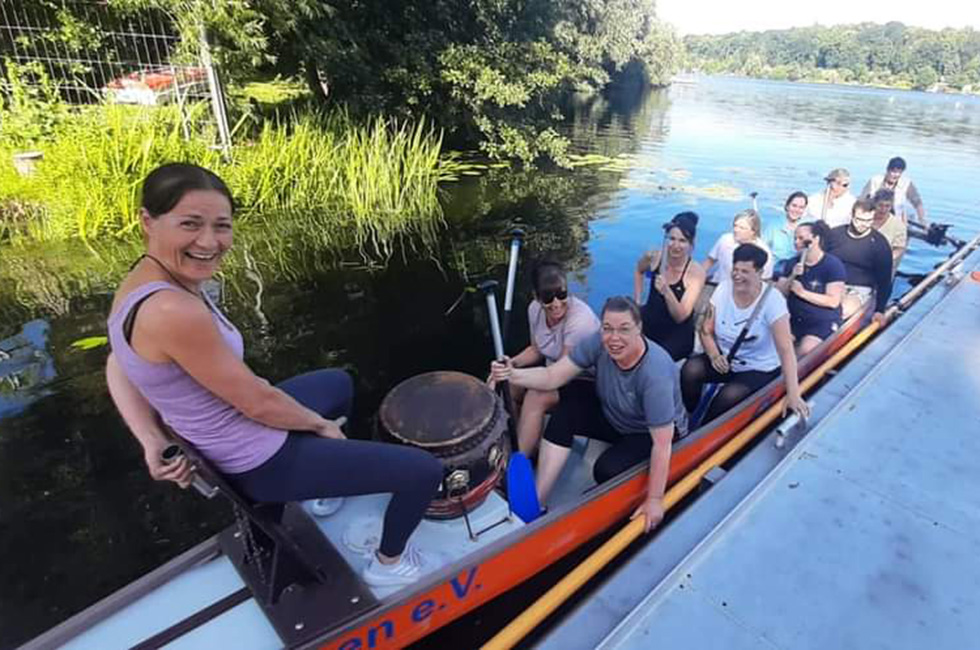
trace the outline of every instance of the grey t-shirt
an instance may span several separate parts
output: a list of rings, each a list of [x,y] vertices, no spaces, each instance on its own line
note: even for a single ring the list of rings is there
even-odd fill
[[[581,341],[570,353],[569,358],[579,368],[585,369],[594,367],[596,374],[596,390],[605,416],[615,429],[622,433],[649,433],[650,428],[673,423],[682,436],[687,431],[687,416],[682,400],[678,369],[667,352],[657,344],[645,338],[646,351],[638,363],[628,371],[620,369],[606,351],[601,342],[601,333],[597,332]]]

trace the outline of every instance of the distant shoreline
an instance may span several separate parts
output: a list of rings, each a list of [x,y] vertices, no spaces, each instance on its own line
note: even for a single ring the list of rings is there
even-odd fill
[[[804,83],[820,85],[844,86],[888,90],[899,90],[931,94],[960,95],[972,97],[980,97],[980,87],[966,91],[938,83],[926,89],[916,88],[908,84],[860,83],[861,82],[840,80],[834,81],[819,78],[807,77],[791,79],[775,76],[753,76],[729,72],[712,73],[701,71],[686,71],[677,74],[670,80],[670,84],[679,83],[683,85],[697,81],[700,77],[716,77],[750,79],[796,83]]]

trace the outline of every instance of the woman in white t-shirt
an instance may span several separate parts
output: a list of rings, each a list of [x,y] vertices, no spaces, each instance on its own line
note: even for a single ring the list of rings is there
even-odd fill
[[[536,266],[532,274],[532,282],[535,298],[528,306],[530,344],[511,360],[515,368],[534,366],[541,364],[550,365],[566,355],[575,345],[599,330],[599,320],[587,303],[569,294],[564,270],[557,262],[545,261]],[[528,456],[536,450],[542,434],[545,414],[559,403],[558,391],[525,390],[511,384],[516,400],[520,404],[517,428],[520,451]]]
[[[767,279],[771,277],[774,261],[761,235],[762,223],[758,212],[753,209],[747,209],[739,212],[734,216],[732,232],[721,235],[712,248],[703,266],[708,278],[719,284],[729,281],[732,273],[732,256],[734,251],[739,245],[749,243],[756,245],[767,253],[767,260],[763,268],[762,278]]]
[[[733,251],[733,268],[730,282],[721,283],[711,298],[711,305],[702,325],[700,336],[705,352],[689,359],[681,369],[682,394],[687,412],[694,412],[701,398],[703,388],[706,383],[724,383],[706,410],[702,423],[712,420],[736,405],[749,395],[779,376],[781,369],[785,380],[788,408],[805,416],[809,411],[800,394],[795,356],[786,301],[782,294],[763,281],[763,269],[769,256],[767,252],[753,244],[742,244]],[[732,355],[732,349],[748,323],[746,335]],[[751,315],[759,306],[754,320]]]

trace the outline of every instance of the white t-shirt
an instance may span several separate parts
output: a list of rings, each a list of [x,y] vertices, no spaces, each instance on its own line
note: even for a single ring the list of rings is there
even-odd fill
[[[780,292],[774,288],[769,290],[764,304],[750,328],[747,336],[740,346],[731,364],[732,372],[755,371],[769,372],[781,366],[771,328],[772,324],[780,318],[789,316],[786,301]],[[731,293],[732,288],[731,283],[722,283],[710,297],[715,313],[714,329],[716,341],[722,353],[727,355],[751,315],[756,304],[766,292],[764,285],[758,299],[744,309],[736,306]]]
[[[916,201],[920,201],[918,193],[913,184],[908,178],[903,175],[899,179],[894,190],[894,194],[893,211],[895,215],[906,219],[910,214],[914,214],[914,210],[908,210],[906,206],[911,204],[913,208]],[[879,174],[872,177],[866,184],[862,192],[862,196],[872,197],[876,192],[884,186],[885,174]]]
[[[721,235],[707,256],[716,261],[711,270],[713,280],[717,283],[730,282],[733,264],[733,254],[738,245],[732,232]],[[768,258],[763,270],[763,278],[767,279],[772,277],[774,261],[774,256],[762,239],[758,239],[752,243],[766,251]]]
[[[857,197],[848,192],[834,200],[828,208],[824,220],[830,228],[849,224],[851,220],[852,209]],[[819,220],[822,214],[825,191],[808,196],[807,215],[809,219]]]

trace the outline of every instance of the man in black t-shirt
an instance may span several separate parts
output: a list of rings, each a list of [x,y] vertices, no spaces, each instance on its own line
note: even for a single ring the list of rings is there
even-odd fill
[[[833,228],[827,243],[827,251],[833,254],[843,262],[847,273],[847,286],[841,305],[844,320],[857,311],[870,297],[873,291],[875,295],[875,319],[881,321],[892,290],[892,262],[891,249],[884,237],[872,228],[874,205],[867,199],[860,199],[854,203],[850,225]]]

